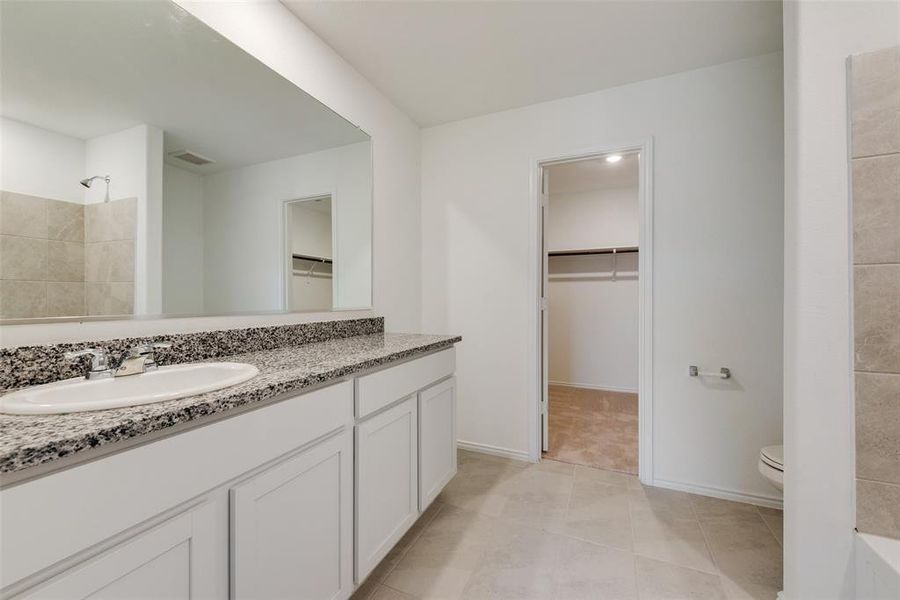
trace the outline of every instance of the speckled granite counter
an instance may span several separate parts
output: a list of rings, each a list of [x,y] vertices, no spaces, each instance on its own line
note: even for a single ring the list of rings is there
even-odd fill
[[[178,425],[266,401],[284,393],[296,392],[372,368],[448,347],[462,339],[456,336],[376,333],[367,335],[218,357],[210,360],[244,362],[258,366],[260,374],[245,383],[211,393],[155,404],[100,411],[40,416],[0,415],[0,474],[12,474],[82,452],[130,440]]]

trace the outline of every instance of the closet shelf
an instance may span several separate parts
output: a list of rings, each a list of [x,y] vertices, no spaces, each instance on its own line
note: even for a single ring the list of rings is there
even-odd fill
[[[612,254],[638,253],[640,249],[636,246],[624,246],[622,247],[596,248],[588,249],[579,249],[557,250],[548,252],[548,256],[578,256],[589,255]]]
[[[293,259],[303,260],[322,263],[327,264],[333,264],[333,260],[329,258],[308,255],[298,254],[292,254]]]

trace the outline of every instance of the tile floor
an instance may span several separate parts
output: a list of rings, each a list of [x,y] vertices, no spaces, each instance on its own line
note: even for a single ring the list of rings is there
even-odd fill
[[[781,512],[669,490],[642,486],[634,476],[548,460],[536,465],[460,451],[458,475],[356,593],[352,600],[481,599],[638,599],[643,600],[774,599],[782,581]]]
[[[550,435],[549,452],[545,453],[545,457],[564,462],[634,474],[638,474],[638,394],[549,385],[550,416],[549,431]]]

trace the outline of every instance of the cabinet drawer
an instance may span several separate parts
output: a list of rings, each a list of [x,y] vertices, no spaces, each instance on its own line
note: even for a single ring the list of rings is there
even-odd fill
[[[361,377],[356,380],[356,417],[360,419],[379,410],[400,399],[416,392],[445,377],[453,374],[455,370],[455,349],[451,348]]]

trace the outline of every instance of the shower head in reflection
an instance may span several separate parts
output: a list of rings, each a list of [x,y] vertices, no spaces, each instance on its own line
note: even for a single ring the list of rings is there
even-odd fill
[[[104,202],[109,202],[109,190],[110,176],[108,175],[103,176],[99,175],[95,175],[81,180],[80,184],[86,188],[90,188],[95,180],[100,179],[106,182],[106,193],[104,198]]]
[[[90,188],[94,180],[99,179],[103,179],[108,185],[110,181],[110,175],[103,176],[98,175],[90,177],[80,180],[80,184],[86,188]]]

